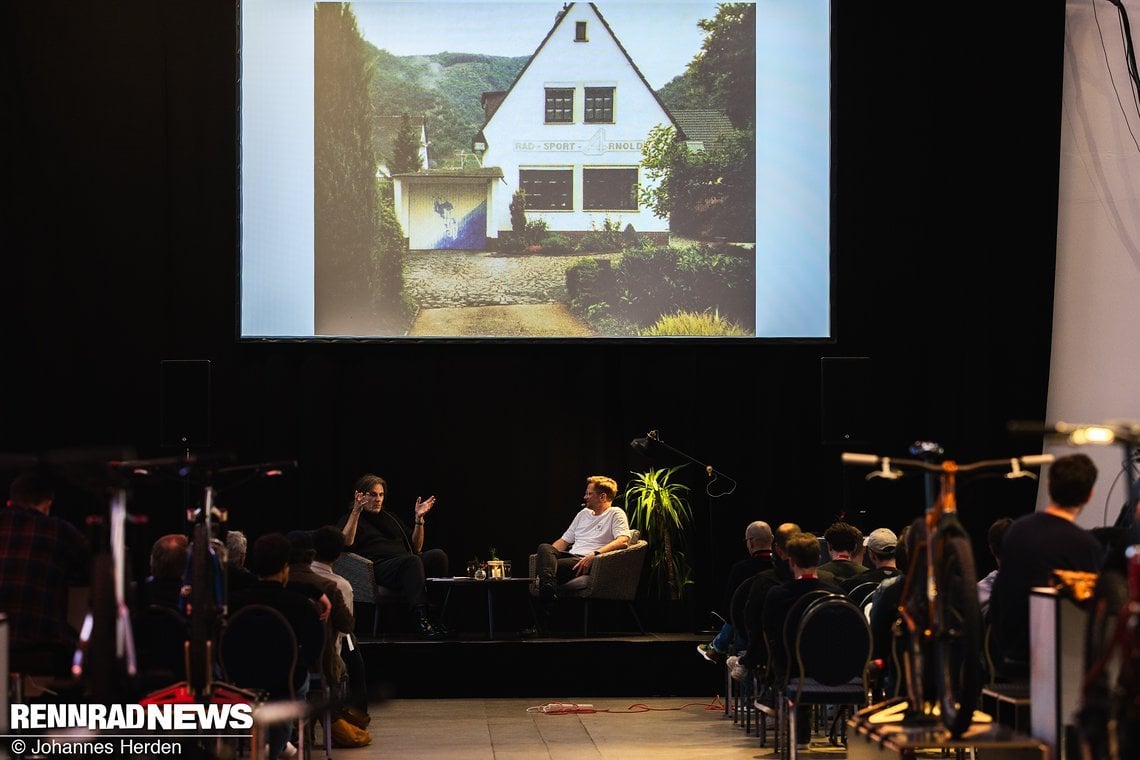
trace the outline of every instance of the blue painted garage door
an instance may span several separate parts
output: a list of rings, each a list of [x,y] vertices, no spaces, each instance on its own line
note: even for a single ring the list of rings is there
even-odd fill
[[[474,184],[420,184],[413,187],[411,194],[409,242],[412,249],[483,250],[486,240],[487,211],[485,183]]]

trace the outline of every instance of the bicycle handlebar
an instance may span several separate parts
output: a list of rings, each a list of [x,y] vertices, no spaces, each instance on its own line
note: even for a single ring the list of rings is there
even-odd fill
[[[855,452],[842,452],[841,457],[843,464],[871,466],[883,466],[885,470],[894,465],[911,468],[915,468],[937,473],[962,472],[1005,466],[1010,467],[1013,472],[1020,472],[1020,466],[1032,467],[1041,466],[1053,462],[1055,458],[1052,454],[1039,454],[1003,459],[984,460],[962,464],[949,460],[938,463],[934,463],[921,460],[889,457]]]

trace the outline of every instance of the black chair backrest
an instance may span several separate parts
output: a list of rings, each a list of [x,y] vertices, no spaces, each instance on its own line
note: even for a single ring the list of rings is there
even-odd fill
[[[273,699],[294,699],[295,673],[298,646],[293,630],[286,618],[274,608],[256,604],[242,607],[230,615],[222,632],[220,647],[220,661],[226,677],[234,686],[264,691]]]
[[[747,627],[745,619],[745,609],[751,589],[756,579],[755,574],[740,583],[734,591],[730,603],[730,616],[729,621],[737,635],[746,635]]]
[[[817,589],[806,593],[798,599],[790,608],[784,622],[783,635],[783,650],[788,661],[790,672],[795,661],[795,652],[794,648],[797,629],[808,607],[820,599],[832,597],[845,598],[842,594],[824,589]]]
[[[188,622],[185,616],[172,607],[152,604],[137,610],[131,614],[132,631],[139,671],[155,678],[168,677],[172,683],[186,678],[185,665],[185,644],[188,637]]]
[[[800,677],[809,678],[828,686],[837,686],[862,677],[871,658],[871,635],[866,616],[851,600],[841,595],[818,599],[806,609],[796,630],[794,657]]]
[[[872,593],[878,588],[880,581],[869,581],[859,584],[846,593],[855,605],[861,608],[864,607]]]

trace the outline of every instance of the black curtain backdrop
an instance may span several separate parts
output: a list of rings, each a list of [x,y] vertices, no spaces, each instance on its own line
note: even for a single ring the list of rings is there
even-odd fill
[[[743,527],[758,518],[821,531],[841,512],[863,525],[900,527],[920,510],[921,485],[887,490],[839,467],[840,446],[820,440],[820,357],[869,356],[874,380],[863,402],[873,440],[862,449],[900,456],[915,439],[934,439],[959,460],[1027,453],[1035,444],[1006,434],[1008,419],[1043,419],[1050,344],[1064,3],[1054,0],[1025,9],[913,3],[834,3],[833,340],[808,344],[576,343],[246,344],[237,342],[238,219],[236,9],[234,2],[135,2],[113,4],[9,3],[2,8],[7,194],[1,279],[4,363],[0,391],[0,453],[127,446],[143,457],[178,453],[159,446],[159,367],[163,359],[211,360],[212,442],[242,463],[295,458],[300,468],[278,479],[247,483],[218,494],[233,526],[249,533],[317,527],[341,515],[357,475],[372,470],[389,479],[388,508],[409,514],[416,495],[439,497],[428,523],[428,545],[447,548],[455,568],[491,547],[522,565],[537,542],[557,538],[579,505],[585,475],[606,472],[620,481],[651,464],[627,444],[655,428],[666,442],[733,477],[739,485],[730,496],[709,499],[700,467],[685,468],[697,520],[689,549],[697,569],[697,611],[717,603],[729,565],[743,556]],[[138,484],[131,508],[152,518],[130,538],[135,555],[144,557],[154,536],[183,528],[182,509],[202,496],[199,487],[179,482]],[[963,519],[978,536],[999,515],[1031,511],[1034,493],[979,488],[963,498]],[[98,486],[69,485],[56,508],[70,518],[107,508]]]

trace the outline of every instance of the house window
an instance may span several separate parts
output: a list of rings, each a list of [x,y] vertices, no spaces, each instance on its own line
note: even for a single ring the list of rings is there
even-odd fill
[[[575,42],[583,42],[587,41],[587,21],[577,21],[575,31]]]
[[[569,168],[540,170],[534,169],[519,169],[519,186],[526,194],[526,210],[572,210],[573,171]]]
[[[583,168],[583,209],[590,210],[638,211],[636,192],[638,169],[634,168],[609,168],[599,169]]]
[[[585,123],[613,123],[614,87],[585,87]]]
[[[573,98],[574,92],[573,88],[545,88],[545,123],[573,123]]]

